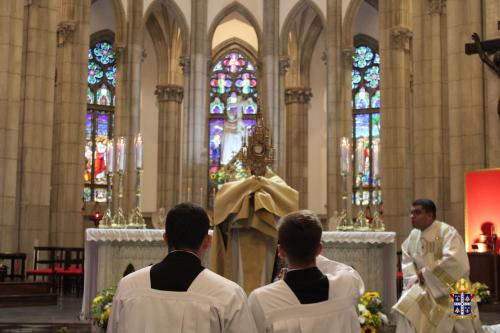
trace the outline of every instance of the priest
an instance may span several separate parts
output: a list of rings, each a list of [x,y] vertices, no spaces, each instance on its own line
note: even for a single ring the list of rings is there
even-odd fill
[[[463,333],[483,332],[476,304],[473,305],[473,317],[460,319],[453,315],[453,305],[450,301],[450,288],[461,278],[468,279],[469,273],[469,263],[463,240],[455,228],[445,223],[436,220],[436,206],[430,199],[418,199],[413,202],[410,213],[411,222],[414,229],[402,245],[403,294],[399,300],[393,308],[397,323],[397,333],[448,333],[452,332]]]
[[[256,329],[252,316],[246,304],[246,296],[241,287],[203,267],[200,260],[210,244],[211,238],[208,233],[209,219],[203,207],[190,203],[182,203],[171,209],[166,218],[164,238],[169,253],[162,262],[139,270],[121,279],[114,297],[107,332],[138,332],[205,333],[227,332],[231,333],[254,333]]]

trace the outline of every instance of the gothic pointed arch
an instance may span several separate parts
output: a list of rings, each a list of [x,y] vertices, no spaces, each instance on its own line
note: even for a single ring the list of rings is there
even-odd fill
[[[208,40],[210,41],[209,46],[211,49],[215,45],[210,45],[214,35],[216,29],[225,17],[226,17],[232,13],[235,12],[239,14],[246,19],[249,24],[253,27],[257,36],[258,44],[259,51],[261,48],[262,32],[257,20],[253,14],[244,6],[238,1],[234,1],[222,9],[215,17],[210,25],[207,36]]]

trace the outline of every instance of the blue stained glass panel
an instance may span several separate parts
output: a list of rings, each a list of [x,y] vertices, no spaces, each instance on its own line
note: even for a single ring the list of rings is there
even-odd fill
[[[364,46],[360,46],[355,49],[355,51],[353,55],[354,66],[360,68],[364,68],[370,64],[374,57],[374,54],[370,47]]]
[[[213,71],[218,71],[223,70],[222,61],[218,61],[216,65],[214,66]]]
[[[112,99],[110,91],[105,84],[102,84],[98,90],[97,91],[96,95],[97,99],[96,104],[101,105],[107,106],[111,106]]]
[[[221,155],[221,142],[224,124],[224,119],[211,119],[209,122],[209,163],[210,167],[215,166],[219,166],[219,163]]]
[[[213,114],[221,114],[224,112],[225,106],[223,102],[222,103],[218,97],[216,97],[212,102],[210,105],[210,113]]]
[[[355,108],[358,109],[365,109],[369,108],[370,104],[370,101],[369,94],[365,89],[364,87],[361,87],[357,93],[355,95]]]
[[[252,98],[249,98],[247,101],[246,105],[244,107],[243,113],[246,114],[256,114],[257,112],[257,104],[254,102]]]
[[[88,112],[86,115],[85,126],[85,139],[87,140],[91,140],[92,136],[93,127],[92,116],[92,112]]]
[[[358,87],[360,82],[361,82],[361,75],[359,71],[354,69],[352,71],[352,89],[354,89]]]
[[[372,137],[374,138],[378,138],[380,135],[380,113],[373,113],[372,116]]]
[[[106,77],[109,83],[114,87],[116,83],[116,66],[111,66],[113,67],[109,67],[106,71]]]
[[[97,60],[103,64],[109,64],[113,62],[114,62],[114,52],[113,52],[111,44],[107,42],[98,42],[93,50]]]
[[[373,66],[369,68],[368,68],[365,73],[364,78],[367,83],[367,86],[371,88],[376,88],[378,87],[380,78],[379,73],[379,67],[377,66]]]
[[[381,104],[380,97],[380,90],[377,90],[373,95],[371,99],[371,108],[380,108]]]
[[[95,63],[91,61],[88,64],[88,78],[87,80],[89,84],[95,84],[99,82],[103,76],[103,72],[101,67]]]
[[[355,134],[355,138],[368,137],[369,135],[369,131],[370,115],[368,114],[358,114],[354,116],[355,126],[355,130],[354,128]]]

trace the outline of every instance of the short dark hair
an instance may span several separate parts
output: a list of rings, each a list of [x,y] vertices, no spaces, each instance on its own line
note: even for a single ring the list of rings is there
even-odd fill
[[[421,198],[413,201],[412,206],[420,205],[427,213],[432,213],[434,220],[436,217],[436,211],[437,211],[435,203],[431,200],[426,198]]]
[[[204,238],[208,233],[210,223],[209,218],[205,210],[197,204],[187,202],[185,203],[181,203],[172,208],[167,215],[165,225],[165,231],[167,235],[167,241],[169,249],[183,249],[198,250],[200,247]]]
[[[278,230],[278,241],[290,261],[296,264],[307,264],[315,260],[318,247],[321,241],[322,231],[321,223],[318,217],[312,212],[308,210],[300,210],[302,211],[293,212],[281,218]]]

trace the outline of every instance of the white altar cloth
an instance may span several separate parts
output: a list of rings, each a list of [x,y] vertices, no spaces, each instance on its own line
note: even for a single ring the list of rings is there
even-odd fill
[[[92,300],[100,290],[116,285],[122,276],[125,269],[130,262],[136,270],[161,261],[167,253],[163,240],[163,230],[149,229],[86,229],[84,280],[84,289],[81,318],[90,318]],[[330,259],[342,262],[355,268],[363,278],[367,291],[379,291],[383,297],[386,312],[389,312],[390,308],[396,301],[396,276],[397,266],[395,236],[395,232],[323,232],[322,238],[324,246],[323,255]],[[209,268],[210,248],[203,260],[203,265]]]

